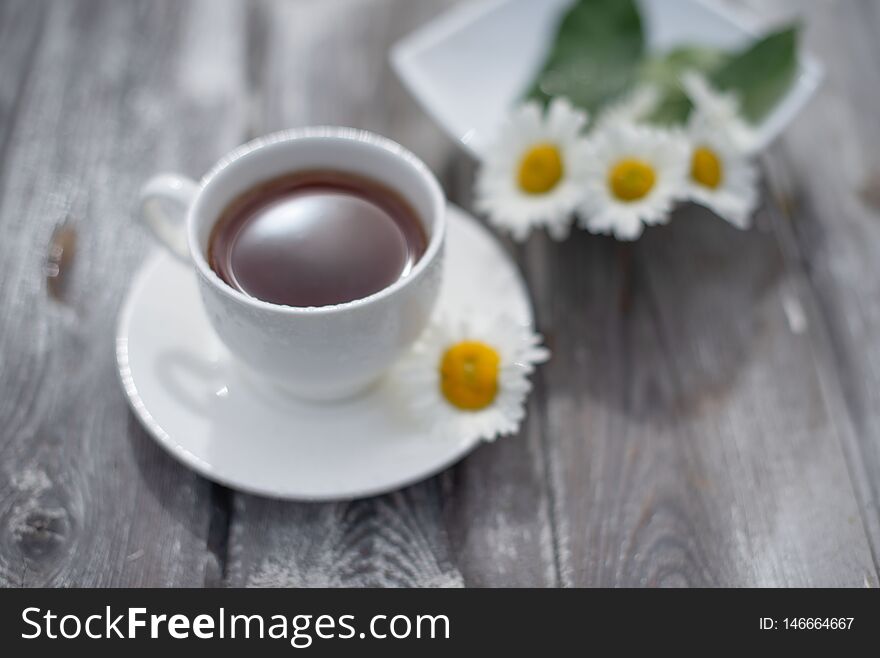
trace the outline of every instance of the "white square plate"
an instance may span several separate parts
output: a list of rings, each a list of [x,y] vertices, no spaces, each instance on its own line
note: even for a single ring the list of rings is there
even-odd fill
[[[483,0],[458,7],[416,30],[393,46],[390,57],[394,69],[426,111],[473,155],[478,158],[503,116],[520,97],[541,66],[562,12],[571,4],[572,0]],[[705,0],[640,0],[649,51],[661,51],[684,42],[728,48],[742,46],[757,34],[751,22]],[[821,64],[807,53],[800,53],[798,70],[790,90],[777,106],[756,128],[761,147],[768,145],[798,113],[815,91],[822,77]]]

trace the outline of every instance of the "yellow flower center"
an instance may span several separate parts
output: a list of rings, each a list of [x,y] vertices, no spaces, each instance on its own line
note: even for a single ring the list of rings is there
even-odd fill
[[[541,143],[534,146],[524,154],[519,164],[518,175],[518,185],[526,193],[535,195],[544,194],[552,190],[563,177],[564,169],[562,158],[559,149],[554,144],[546,143]]]
[[[691,166],[691,176],[693,180],[702,185],[713,189],[716,188],[721,184],[723,176],[723,167],[720,159],[714,151],[705,146],[700,146],[694,150]]]
[[[616,163],[610,172],[608,179],[609,186],[614,196],[621,201],[630,202],[638,200],[646,196],[654,186],[656,179],[655,171],[650,164],[642,160],[634,158],[626,158]]]
[[[444,353],[439,367],[442,393],[448,402],[459,409],[473,411],[482,409],[490,405],[495,399],[498,389],[498,378],[500,357],[496,350],[484,343],[477,341],[463,341],[452,346]]]

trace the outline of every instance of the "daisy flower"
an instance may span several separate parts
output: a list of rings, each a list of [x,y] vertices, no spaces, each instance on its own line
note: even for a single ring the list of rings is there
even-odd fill
[[[555,98],[544,113],[538,103],[526,103],[513,112],[501,129],[494,145],[489,148],[476,182],[476,208],[487,214],[490,222],[498,228],[509,231],[516,240],[524,240],[533,227],[545,227],[554,239],[564,239],[569,232],[573,210],[580,199],[581,189],[579,181],[582,164],[574,155],[582,139],[580,135],[587,119],[586,114],[574,108],[566,98]]]
[[[688,167],[688,142],[678,131],[662,130],[642,125],[615,122],[603,129],[596,131],[582,149],[580,155],[586,170],[583,182],[584,196],[579,208],[580,224],[589,231],[596,233],[613,233],[618,239],[631,240],[640,237],[644,226],[668,222],[669,213],[676,200],[684,197]]]
[[[660,93],[655,85],[643,84],[636,87],[619,98],[612,101],[604,106],[595,120],[593,125],[594,129],[601,130],[614,123],[639,123],[648,118],[657,107],[660,99]]]
[[[500,318],[481,322],[477,314],[467,314],[468,321],[441,319],[432,324],[410,352],[397,367],[401,393],[409,400],[412,412],[430,427],[439,438],[468,442],[476,439],[493,440],[497,436],[516,432],[525,414],[525,400],[531,387],[529,376],[535,365],[549,359],[549,351],[540,345],[541,337],[528,329]]]
[[[710,209],[716,214],[738,228],[745,229],[750,225],[751,217],[758,201],[756,168],[726,133],[713,130],[703,122],[688,127],[691,144],[691,163],[688,182],[688,195],[690,199]]]
[[[739,98],[733,92],[723,92],[713,88],[704,75],[690,70],[682,75],[681,81],[685,91],[694,106],[689,119],[689,126],[693,129],[709,132],[724,132],[733,146],[745,153],[751,153],[757,150],[757,138],[753,127],[744,120],[740,112]]]

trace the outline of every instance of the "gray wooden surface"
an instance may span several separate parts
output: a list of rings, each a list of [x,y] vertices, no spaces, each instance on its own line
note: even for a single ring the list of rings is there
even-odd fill
[[[159,169],[199,175],[224,151],[256,134],[309,123],[343,123],[382,132],[415,150],[441,176],[450,197],[467,207],[473,166],[408,97],[386,65],[389,44],[455,0],[159,0],[0,0],[0,586],[75,585],[759,586],[808,585],[877,586],[880,527],[880,132],[880,6],[872,0],[727,0],[729,5],[750,5],[765,24],[801,16],[807,45],[826,65],[827,81],[816,99],[764,159],[767,190],[754,230],[740,233],[695,207],[683,210],[669,228],[652,229],[634,246],[580,233],[560,246],[538,235],[523,246],[511,246],[534,295],[538,321],[557,357],[540,371],[521,434],[484,447],[437,477],[390,495],[338,504],[292,504],[238,494],[191,474],[155,445],[129,412],[116,378],[113,344],[116,312],[150,240],[131,218],[139,183]],[[67,247],[60,275],[47,283],[46,260],[58,243]]]

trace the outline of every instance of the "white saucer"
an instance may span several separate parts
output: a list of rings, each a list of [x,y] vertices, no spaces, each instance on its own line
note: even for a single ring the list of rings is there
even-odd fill
[[[122,383],[134,412],[152,436],[175,457],[205,477],[234,488],[275,498],[318,500],[354,498],[386,492],[430,476],[467,454],[479,441],[462,441],[451,435],[446,441],[433,438],[403,410],[388,377],[360,397],[341,402],[313,403],[297,400],[252,379],[235,364],[211,328],[204,313],[193,272],[162,250],[152,254],[136,277],[123,306],[117,333],[117,360]],[[503,312],[514,321],[532,325],[532,313],[527,291],[513,261],[490,233],[462,210],[450,205],[444,283],[438,310],[463,307],[481,313]]]

